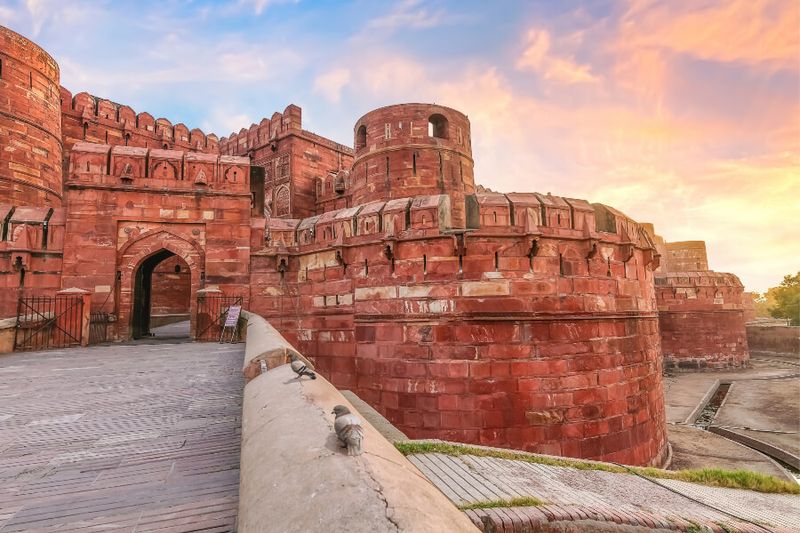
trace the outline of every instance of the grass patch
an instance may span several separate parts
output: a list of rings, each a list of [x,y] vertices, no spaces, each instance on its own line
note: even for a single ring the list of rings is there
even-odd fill
[[[473,509],[484,509],[502,507],[512,507],[535,506],[543,505],[545,503],[535,497],[518,497],[508,500],[501,499],[497,500],[485,501],[461,505],[457,507],[463,511]]]
[[[538,456],[512,451],[497,450],[439,442],[406,442],[395,443],[398,450],[405,455],[437,453],[453,456],[469,455],[481,457],[492,457],[553,466],[567,467],[582,470],[594,470],[615,473],[632,473],[651,478],[679,480],[712,486],[744,489],[767,493],[800,494],[800,485],[759,473],[740,470],[732,471],[712,468],[672,471],[663,470],[655,468],[618,466],[614,464],[589,462],[563,458]]]

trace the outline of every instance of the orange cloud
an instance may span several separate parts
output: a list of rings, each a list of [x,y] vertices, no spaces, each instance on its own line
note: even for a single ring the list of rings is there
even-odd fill
[[[547,30],[539,29],[532,29],[526,35],[526,47],[522,54],[517,61],[516,65],[519,70],[529,70],[539,73],[545,80],[567,84],[592,82],[597,81],[588,65],[582,65],[576,62],[571,55],[555,55],[551,49],[551,36]]]
[[[629,9],[622,18],[619,45],[626,48],[637,49],[653,47],[690,55],[700,59],[724,62],[738,62],[784,68],[796,68],[800,43],[800,4],[794,0],[736,0],[713,3],[687,2],[662,2],[655,0],[632,0]]]

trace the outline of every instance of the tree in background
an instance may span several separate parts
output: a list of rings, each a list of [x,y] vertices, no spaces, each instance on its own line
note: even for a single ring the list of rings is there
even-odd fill
[[[768,292],[762,293],[752,292],[751,295],[753,302],[755,315],[758,317],[771,317],[769,309],[775,306],[776,303],[774,299],[774,295],[770,295]]]
[[[784,318],[789,319],[792,326],[800,326],[800,271],[795,275],[786,275],[781,284],[777,287],[770,288],[765,295],[765,300],[772,300],[775,302],[769,308],[769,313],[775,318]]]

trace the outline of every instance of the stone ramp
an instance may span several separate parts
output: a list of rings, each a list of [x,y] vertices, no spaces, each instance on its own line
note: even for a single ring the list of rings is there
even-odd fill
[[[151,345],[119,345],[59,351],[13,354],[0,357],[0,533],[39,531],[234,531],[238,504],[243,345],[220,345],[213,342]]]
[[[442,491],[459,506],[483,502],[530,496],[545,502],[543,506],[467,510],[475,524],[482,524],[489,531],[494,526],[499,531],[528,531],[538,525],[564,521],[576,522],[589,520],[649,528],[691,531],[697,526],[708,526],[722,532],[721,523],[733,531],[800,531],[800,495],[766,494],[744,490],[709,487],[675,480],[650,480],[634,475],[552,466],[498,458],[464,455],[457,457],[435,453],[410,455],[410,460]]]

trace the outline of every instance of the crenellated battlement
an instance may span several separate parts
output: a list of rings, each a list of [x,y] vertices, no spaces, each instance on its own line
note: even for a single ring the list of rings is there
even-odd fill
[[[737,276],[733,274],[710,271],[689,271],[683,272],[658,273],[655,278],[655,288],[659,305],[659,310],[666,312],[702,311],[707,312],[726,310],[734,310],[739,311],[744,310],[743,285]]]
[[[302,108],[291,103],[282,113],[275,112],[270,118],[263,118],[259,124],[253,124],[248,128],[241,128],[238,133],[234,132],[220,139],[220,153],[228,155],[245,155],[255,150],[271,143],[276,143],[280,139],[291,133],[299,135],[316,144],[335,150],[351,154],[353,153],[352,148],[333,141],[310,131],[302,129]]]
[[[263,225],[265,247],[251,252],[251,308],[274,321],[335,385],[354,391],[415,438],[442,438],[558,454],[610,459],[639,464],[661,464],[665,451],[656,305],[652,287],[657,258],[651,240],[637,222],[608,206],[540,193],[499,194],[484,190],[466,197],[467,228],[453,228],[451,196],[442,193],[368,202],[300,219],[266,218]],[[594,434],[600,423],[614,429]]]
[[[359,241],[365,237],[382,238],[416,238],[421,236],[518,237],[544,237],[576,241],[609,242],[647,250],[651,263],[655,258],[655,249],[647,235],[636,222],[620,212],[602,204],[591,204],[583,200],[531,193],[518,193],[504,194],[481,192],[468,197],[468,219],[471,223],[469,229],[453,230],[451,219],[452,207],[448,195],[433,195],[374,202],[325,212],[320,215],[303,219],[289,219],[267,218],[265,240],[267,247],[329,246],[350,240]],[[601,221],[598,229],[598,217]]]
[[[745,305],[744,286],[735,274],[706,271],[696,271],[657,273],[654,280],[665,365],[692,368],[724,368],[746,366],[749,359],[749,354],[745,326]]]
[[[230,193],[249,193],[249,159],[245,157],[227,156],[197,152],[158,149],[79,142],[74,145],[70,157],[66,187],[73,187],[82,185],[177,190],[223,191]]]
[[[282,113],[276,112],[268,119],[264,117],[258,125],[253,124],[247,129],[243,128],[237,133],[233,132],[229,135],[220,139],[220,153],[227,155],[246,155],[250,151],[263,146],[271,142],[276,142],[279,138],[291,132],[300,133],[302,121],[302,109],[291,103]]]
[[[65,149],[69,150],[76,142],[92,142],[118,146],[169,149],[210,153],[217,153],[219,149],[217,136],[213,134],[206,134],[197,128],[189,130],[187,126],[181,123],[174,125],[166,118],[155,118],[147,112],[136,113],[131,107],[94,96],[86,92],[81,92],[74,95],[62,86],[60,92]]]

